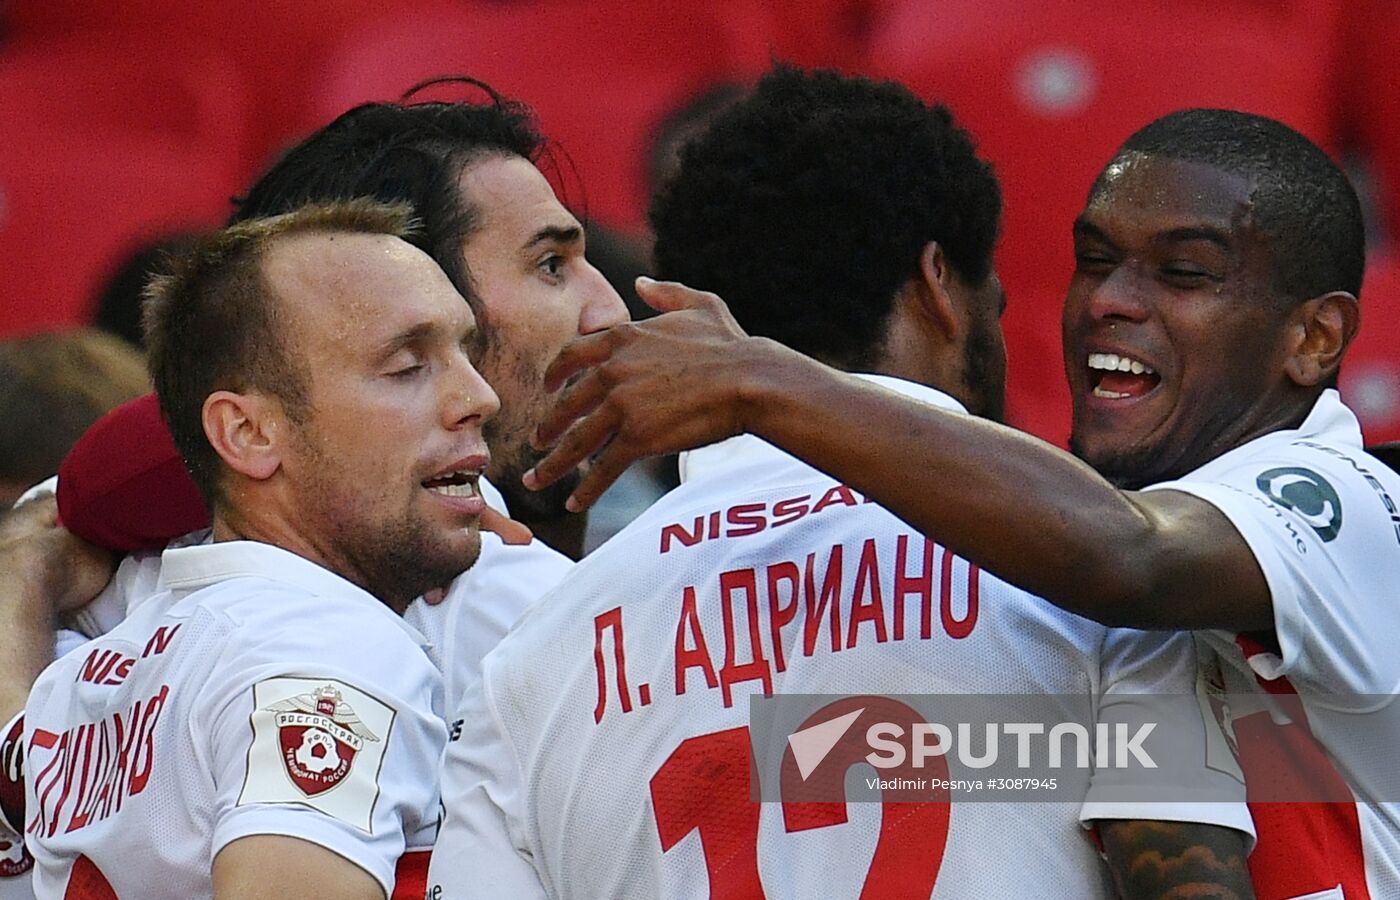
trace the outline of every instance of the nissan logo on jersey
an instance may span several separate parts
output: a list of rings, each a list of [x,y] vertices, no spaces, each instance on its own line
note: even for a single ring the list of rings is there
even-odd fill
[[[1329,542],[1336,538],[1342,525],[1342,509],[1339,495],[1329,483],[1313,470],[1295,467],[1269,469],[1258,476],[1256,484],[1274,503],[1297,514],[1315,531],[1322,541]]]

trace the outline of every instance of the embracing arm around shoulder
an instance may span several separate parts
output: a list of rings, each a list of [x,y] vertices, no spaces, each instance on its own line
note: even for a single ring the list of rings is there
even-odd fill
[[[590,504],[632,460],[693,447],[745,432],[763,437],[860,491],[961,556],[1072,612],[1109,624],[1142,628],[1258,630],[1273,628],[1269,586],[1248,545],[1223,513],[1204,500],[1176,491],[1131,492],[1116,488],[1081,461],[1041,440],[989,421],[936,409],[820,363],[772,341],[743,334],[719,298],[669,283],[646,286],[648,301],[669,314],[576,339],[549,370],[553,386],[581,372],[537,431],[536,442],[554,449],[525,479],[534,487],[555,481],[586,459],[591,462],[571,501],[576,508]]]
[[[1219,628],[1235,631],[1272,630],[1273,620],[1268,583],[1248,544],[1225,515],[1206,500],[1178,491],[1124,491],[1113,486],[1080,460],[1035,438],[988,421],[934,409],[835,371],[798,374],[775,374],[775,385],[762,392],[749,428],[846,482],[960,555],[1067,610],[1109,625],[1151,629]],[[862,433],[879,439],[852,440],[855,422]]]
[[[0,514],[0,635],[6,636],[0,643],[0,725],[22,712],[32,683],[53,658],[57,613],[77,608],[95,597],[110,579],[113,569],[113,555],[79,539],[58,524],[56,500],[46,495]]]

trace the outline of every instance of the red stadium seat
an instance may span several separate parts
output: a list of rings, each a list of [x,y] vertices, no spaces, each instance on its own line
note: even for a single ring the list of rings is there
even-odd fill
[[[122,0],[112,3],[93,3],[88,0],[10,0],[8,19],[11,35],[20,40],[47,39],[63,36],[97,36],[143,48],[156,41],[168,52],[215,48],[231,57],[245,73],[258,111],[256,143],[239,181],[248,181],[269,157],[308,130],[306,107],[312,74],[318,70],[328,49],[354,28],[388,18],[410,18],[423,3],[374,0],[242,0],[236,3],[189,2],[185,0]],[[155,72],[165,65],[165,52],[133,54],[146,69]],[[312,129],[324,123],[310,122]]]
[[[154,73],[126,46],[60,42],[33,46],[0,58],[0,135],[0,269],[0,334],[9,335],[88,322],[96,293],[124,252],[137,242],[175,228],[215,224],[227,213],[228,199],[238,188],[239,155],[245,138],[246,101],[233,66],[218,56],[185,57],[177,67],[173,53]]]
[[[1400,44],[1400,5],[1390,0],[1358,0],[1349,6],[1348,58],[1346,99],[1349,108],[1351,132],[1362,142],[1360,148],[1374,168],[1377,192],[1376,203],[1382,218],[1383,229],[1394,239],[1400,239],[1400,79],[1396,61],[1396,49]]]
[[[1003,326],[1008,356],[1006,422],[1063,448],[1068,446],[1070,414],[1070,393],[1064,371],[1062,347],[1058,325],[1058,316],[1064,300],[1063,292],[1031,292],[1027,291],[1009,298]],[[1042,324],[1043,316],[1022,314],[1016,307],[1028,306],[1037,311],[1053,311],[1056,323],[1054,329]]]
[[[641,4],[578,3],[573,0],[543,0],[529,4],[470,7],[456,5],[377,27],[347,43],[318,83],[315,114],[322,121],[364,101],[396,99],[417,81],[444,74],[466,74],[484,80],[508,96],[528,102],[538,113],[543,131],[561,146],[582,181],[588,215],[615,227],[634,229],[642,225],[647,196],[644,161],[652,129],[669,111],[715,81],[750,76],[767,65],[766,36],[748,27],[748,17],[730,18],[717,4],[664,2]],[[565,191],[572,206],[580,206],[574,189]],[[446,96],[461,97],[464,90],[455,87]]]
[[[770,32],[770,46],[775,58],[806,67],[835,68],[848,71],[857,71],[867,55],[867,46],[874,23],[890,0],[765,0],[762,5],[771,17]]]
[[[205,167],[234,177],[245,164],[249,142],[250,93],[239,66],[219,50],[173,48],[154,38],[141,40],[86,36],[8,45],[0,56],[0,118],[7,130],[42,127],[61,132],[72,130],[93,135],[120,133],[168,140],[172,146],[188,147],[207,155]]]
[[[1347,355],[1340,380],[1342,395],[1360,418],[1367,444],[1400,441],[1400,256],[1370,260],[1361,298],[1362,326]]]
[[[1023,335],[1043,335],[1039,347],[1058,344],[1059,301],[1072,269],[1070,227],[1097,172],[1129,133],[1161,114],[1187,106],[1222,106],[1269,114],[1293,125],[1327,146],[1332,143],[1333,127],[1328,81],[1318,76],[1334,47],[1321,35],[1330,34],[1332,2],[1293,4],[1313,17],[1303,38],[1255,13],[1233,11],[1250,4],[1147,3],[1135,5],[1131,16],[1120,3],[1065,1],[1031,5],[1012,0],[910,0],[878,19],[867,68],[875,74],[901,80],[927,99],[947,103],[996,167],[1005,193],[1005,221],[997,264],[1010,298],[1007,319],[1012,362],[1011,395],[1036,396],[1045,378],[1061,379],[1059,357],[1022,342]],[[1067,429],[1067,409],[1047,418],[1055,425],[1041,435],[1054,440]],[[1280,14],[1286,3],[1269,5]]]
[[[224,215],[230,193],[228,181],[206,179],[199,170],[200,157],[172,150],[159,141],[117,137],[94,139],[55,132],[22,134],[6,129],[7,139],[0,143],[0,291],[0,336],[12,336],[89,322],[98,291],[125,254],[143,242],[182,228],[216,226]]]

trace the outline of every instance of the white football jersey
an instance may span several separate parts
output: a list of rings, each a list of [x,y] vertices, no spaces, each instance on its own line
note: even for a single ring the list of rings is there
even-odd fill
[[[749,794],[749,696],[756,694],[1004,694],[1087,698],[1102,717],[1116,716],[1147,692],[1193,694],[1197,671],[1190,637],[1116,630],[1073,616],[970,566],[850,489],[757,439],[746,435],[682,456],[682,485],[578,565],[485,659],[481,682],[468,690],[461,710],[462,734],[449,740],[443,776],[444,821],[429,873],[429,897],[785,897],[926,896],[938,898],[1109,897],[1108,874],[1083,823],[1099,818],[1171,818],[1250,830],[1240,782],[1201,764],[1199,781],[1235,802],[1110,803],[1096,778],[1075,802],[922,804],[835,803],[839,817],[814,822],[787,803],[752,803]],[[874,378],[883,385],[945,408],[961,408],[947,395],[895,379]],[[1204,749],[1214,719],[1196,712],[1191,746]]]
[[[506,545],[494,532],[481,533],[481,552],[475,564],[451,582],[443,602],[434,606],[418,600],[409,605],[404,618],[429,640],[428,653],[443,673],[446,710],[454,710],[465,686],[477,678],[482,661],[527,609],[565,576],[575,563],[538,539],[523,545]],[[504,498],[484,479],[478,480],[480,492],[492,508],[508,513]]]
[[[1219,632],[1203,632],[1197,637],[1219,654],[1222,690],[1232,696],[1232,722],[1252,800],[1284,800],[1291,778],[1310,786],[1336,778],[1342,796],[1350,792],[1367,803],[1251,803],[1260,838],[1250,865],[1259,898],[1400,898],[1400,803],[1400,766],[1395,749],[1400,743],[1400,655],[1395,649],[1400,623],[1400,476],[1364,452],[1359,423],[1334,390],[1327,390],[1299,428],[1272,432],[1227,452],[1184,478],[1148,488],[1183,491],[1205,499],[1223,512],[1249,544],[1271,590],[1277,642]]]
[[[120,626],[46,668],[31,692],[25,719],[27,757],[26,840],[35,860],[34,891],[38,897],[61,897],[81,883],[87,897],[210,897],[212,860],[228,843],[252,834],[291,834],[327,848],[365,869],[392,894],[396,867],[407,852],[431,847],[437,824],[436,768],[445,739],[440,676],[423,650],[421,635],[377,599],[326,569],[272,545],[241,541],[169,549],[161,556],[160,590],[132,605]]]
[[[526,609],[570,570],[574,562],[537,539],[525,545],[507,545],[494,533],[483,532],[481,553],[475,565],[452,582],[442,603],[433,606],[419,600],[410,605],[403,618],[425,638],[424,650],[442,673],[446,709],[453,709],[465,685],[477,677],[482,660]],[[129,610],[161,590],[162,554],[142,551],[124,557],[106,588],[87,606],[68,616],[68,627],[59,631],[56,654],[61,657],[119,626]],[[0,826],[0,900],[31,900],[35,896],[31,884],[32,862],[19,837]],[[503,496],[483,478],[478,487],[489,505],[508,514]],[[209,542],[211,533],[206,528],[173,541],[170,547],[185,547]],[[49,479],[26,493],[18,502],[56,490],[56,479]]]

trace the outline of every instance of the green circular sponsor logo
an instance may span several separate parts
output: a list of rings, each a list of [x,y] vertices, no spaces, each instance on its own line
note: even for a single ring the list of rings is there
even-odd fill
[[[1329,482],[1312,470],[1295,467],[1284,467],[1269,470],[1259,475],[1256,481],[1258,487],[1276,504],[1295,513],[1307,523],[1324,542],[1333,540],[1339,532],[1342,522],[1342,508],[1339,495]]]

